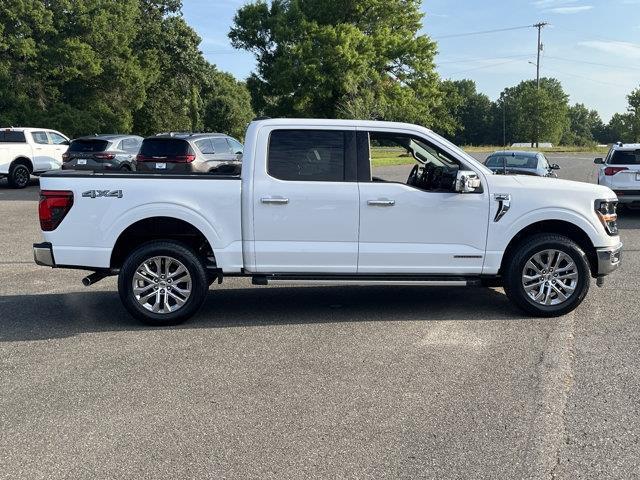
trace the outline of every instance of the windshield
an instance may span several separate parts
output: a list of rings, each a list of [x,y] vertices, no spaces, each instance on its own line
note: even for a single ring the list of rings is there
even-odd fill
[[[494,168],[504,167],[506,165],[507,168],[514,168],[537,169],[537,158],[532,156],[516,155],[504,154],[506,155],[495,155],[488,158],[485,164],[487,167]]]

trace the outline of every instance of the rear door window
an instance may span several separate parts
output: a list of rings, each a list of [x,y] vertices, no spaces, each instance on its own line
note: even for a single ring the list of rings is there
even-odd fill
[[[169,157],[186,155],[190,153],[189,150],[190,148],[188,142],[180,139],[172,138],[150,138],[144,140],[141,147],[140,152],[141,155],[149,157]]]
[[[108,141],[102,140],[94,139],[96,140],[83,140],[80,139],[72,141],[69,148],[69,152],[77,152],[81,153],[86,152],[92,153],[105,151],[109,143]]]
[[[23,131],[13,131],[0,131],[0,143],[25,143],[26,139],[25,135]]]
[[[128,139],[123,139],[120,146],[121,149],[128,153],[133,154],[137,153],[140,147],[140,143],[137,139],[133,138],[126,138]]]
[[[215,152],[211,143],[210,139],[206,138],[207,139],[202,139],[195,142],[196,147],[199,149],[202,154],[207,155],[214,154]]]
[[[276,130],[271,133],[268,156],[268,173],[274,178],[291,181],[314,181],[337,182],[345,181],[345,135],[344,131],[330,130]]]
[[[33,141],[38,144],[49,144],[49,139],[46,132],[44,131],[33,131],[32,134]]]
[[[630,151],[625,151],[617,150],[613,152],[613,153],[609,162],[610,164],[615,165],[636,165],[640,164],[640,150]]]
[[[232,138],[228,138],[229,143],[231,146],[232,152],[235,154],[242,154],[243,152],[243,145],[239,142]]]

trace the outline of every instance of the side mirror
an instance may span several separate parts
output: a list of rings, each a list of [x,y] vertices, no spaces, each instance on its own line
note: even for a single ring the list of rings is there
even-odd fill
[[[594,163],[595,164],[604,164],[604,159],[602,158],[595,158]]]
[[[481,184],[480,180],[477,174],[473,171],[463,170],[459,170],[456,176],[455,187],[455,191],[459,193],[471,193],[476,191],[476,189],[480,188]]]
[[[559,170],[561,167],[557,164],[552,164],[551,167],[552,170]]]

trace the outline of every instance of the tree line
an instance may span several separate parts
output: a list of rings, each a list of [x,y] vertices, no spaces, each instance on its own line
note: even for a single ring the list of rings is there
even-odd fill
[[[240,137],[253,115],[296,117],[347,118],[399,121],[421,124],[453,139],[456,143],[473,145],[539,141],[577,145],[640,140],[640,88],[629,94],[629,109],[604,124],[598,113],[581,104],[569,105],[569,98],[558,79],[542,78],[539,87],[530,79],[505,89],[495,102],[477,90],[474,80],[441,80],[436,71],[437,43],[422,32],[423,18],[419,0],[256,0],[239,8],[228,36],[233,46],[254,53],[257,67],[244,83],[208,62],[198,48],[201,40],[181,16],[181,0],[4,0],[0,3],[0,125],[37,125],[55,128],[73,136],[101,132],[152,134],[163,131],[222,131]]]

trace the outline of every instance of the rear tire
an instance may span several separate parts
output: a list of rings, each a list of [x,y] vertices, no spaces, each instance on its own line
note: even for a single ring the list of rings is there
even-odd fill
[[[120,271],[118,282],[119,295],[124,306],[132,316],[147,324],[157,326],[166,326],[178,324],[187,320],[200,309],[207,295],[209,285],[205,268],[198,256],[189,248],[180,243],[172,241],[152,241],[142,245],[132,252],[125,261]]]
[[[30,173],[29,168],[25,165],[20,163],[12,165],[10,169],[7,177],[9,186],[16,189],[22,189],[28,186],[30,179]]]
[[[507,295],[514,304],[529,315],[541,317],[554,317],[563,315],[572,311],[580,305],[589,291],[591,274],[588,260],[583,250],[570,238],[556,234],[538,234],[526,240],[518,246],[506,263],[504,277],[504,288]]]

